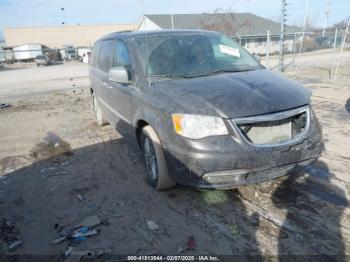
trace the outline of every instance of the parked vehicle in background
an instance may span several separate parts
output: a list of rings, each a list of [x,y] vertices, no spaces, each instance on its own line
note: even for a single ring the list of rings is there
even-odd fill
[[[13,51],[9,49],[5,50],[4,48],[5,62],[5,63],[10,64],[15,62],[14,55]]]
[[[26,45],[18,46],[13,48],[14,58],[15,60],[20,61],[24,61],[22,62],[29,61],[34,61],[34,60],[38,55],[42,55],[43,54],[42,49],[42,45],[40,44],[24,44]]]
[[[35,62],[37,66],[43,66],[50,65],[51,61],[47,55],[39,55],[35,58]]]
[[[6,59],[5,58],[5,54],[4,50],[0,47],[0,63],[5,63]]]
[[[338,36],[336,40],[335,39],[334,37],[325,36],[315,37],[315,42],[317,43],[319,47],[324,48],[329,48],[333,46],[335,41],[336,41],[336,45],[341,45],[342,40],[342,36]]]
[[[76,60],[78,57],[78,55],[74,46],[70,45],[64,45],[64,54],[63,59],[66,61]]]
[[[89,63],[89,57],[91,53],[91,50],[93,50],[89,47],[79,47],[77,48],[78,60],[84,63]]]
[[[91,88],[92,105],[99,125],[109,123],[114,127],[127,139],[140,147],[142,152],[148,181],[154,187],[159,190],[168,188],[178,183],[204,188],[217,188],[228,189],[239,186],[274,179],[310,163],[319,157],[323,149],[321,129],[310,103],[311,92],[301,85],[265,68],[244,49],[230,38],[215,32],[196,30],[165,30],[149,32],[117,33],[108,35],[97,41],[94,46],[89,69]]]

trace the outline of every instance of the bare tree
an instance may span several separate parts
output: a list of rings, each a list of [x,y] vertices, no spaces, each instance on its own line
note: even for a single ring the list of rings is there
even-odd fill
[[[236,36],[239,29],[243,27],[247,28],[251,27],[251,22],[247,19],[242,20],[244,21],[238,21],[238,20],[235,14],[232,10],[231,8],[227,10],[225,10],[221,8],[214,10],[214,12],[208,15],[207,19],[203,20],[201,20],[201,28],[204,29],[208,30],[217,31],[225,34],[231,36]]]
[[[350,18],[350,15],[348,18],[341,20],[341,21],[334,24],[333,27],[346,27],[348,22]]]

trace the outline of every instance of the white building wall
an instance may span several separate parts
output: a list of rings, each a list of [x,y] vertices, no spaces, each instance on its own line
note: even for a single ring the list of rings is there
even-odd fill
[[[138,31],[144,31],[157,30],[161,30],[162,28],[160,27],[152,21],[146,17],[143,17],[141,22],[138,28]]]
[[[244,47],[251,53],[259,54],[263,55],[266,54],[266,46],[267,42],[265,41],[259,43],[259,44],[252,40],[251,42],[247,43],[246,43]],[[270,44],[269,50],[270,54],[274,53],[275,52],[279,52],[280,48],[280,46],[279,41],[271,41]],[[292,51],[293,51],[293,39],[289,39],[291,40],[285,40],[285,50]]]

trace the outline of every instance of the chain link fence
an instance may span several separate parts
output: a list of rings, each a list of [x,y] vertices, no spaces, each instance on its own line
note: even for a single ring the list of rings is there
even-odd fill
[[[302,65],[303,61],[303,55],[310,52],[318,50],[323,50],[329,53],[331,60],[328,67],[324,69],[330,70],[330,76],[333,80],[336,76],[336,72],[341,66],[342,55],[344,51],[350,50],[350,33],[346,27],[336,27],[338,28],[317,29],[307,32],[284,33],[284,53],[286,56],[284,67]],[[250,53],[259,55],[267,68],[274,69],[278,66],[276,58],[274,59],[274,63],[272,63],[270,58],[275,58],[279,56],[280,50],[280,34],[271,34],[268,30],[266,34],[256,35],[237,36],[231,37],[238,42],[250,52]]]

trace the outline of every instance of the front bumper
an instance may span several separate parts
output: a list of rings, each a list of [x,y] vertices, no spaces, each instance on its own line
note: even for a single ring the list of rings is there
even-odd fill
[[[300,167],[305,166],[313,162],[316,159],[310,159],[299,162],[288,164],[282,166],[278,166],[261,170],[231,170],[215,172],[210,172],[203,175],[202,179],[198,180],[197,187],[202,188],[207,188],[230,189],[236,187],[250,184],[254,184],[278,178],[284,176]]]
[[[219,188],[226,189],[273,179],[287,174],[295,169],[295,168],[309,164],[320,156],[324,148],[320,126],[315,116],[311,113],[309,129],[302,138],[294,143],[268,147],[264,147],[254,146],[235,134],[233,130],[229,130],[231,135],[204,138],[199,140],[191,140],[175,135],[165,140],[173,143],[167,143],[164,149],[170,174],[181,184],[204,188]]]

